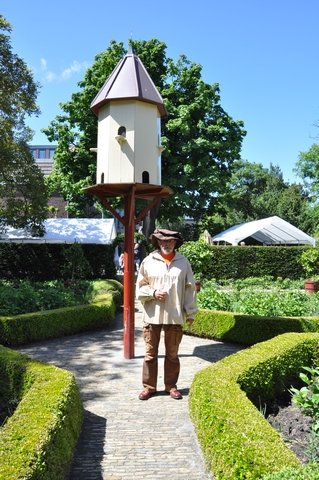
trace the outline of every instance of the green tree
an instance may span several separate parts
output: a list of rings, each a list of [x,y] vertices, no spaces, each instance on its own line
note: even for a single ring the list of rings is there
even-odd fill
[[[312,199],[305,190],[301,184],[291,184],[281,192],[277,200],[276,216],[277,214],[279,216],[310,235],[314,234],[318,221],[318,215],[317,208],[312,204]]]
[[[246,161],[237,161],[234,172],[230,180],[227,192],[227,203],[231,209],[236,210],[242,213],[246,220],[252,220],[275,214],[274,212],[278,196],[286,187],[282,174],[279,168],[271,165],[269,169],[259,164]]]
[[[47,211],[47,197],[44,179],[42,173],[36,165],[29,149],[28,144],[32,137],[32,131],[25,126],[25,116],[39,113],[36,101],[38,86],[34,81],[31,73],[24,61],[12,52],[10,41],[11,26],[0,14],[0,152],[0,231],[4,231],[8,224],[17,227],[29,228],[35,233],[41,232]]]
[[[314,144],[305,152],[301,152],[299,155],[298,160],[296,164],[295,171],[304,181],[306,186],[312,194],[314,194],[317,201],[319,192],[319,144]]]
[[[162,122],[163,144],[165,148],[162,155],[162,183],[174,189],[174,195],[166,200],[159,212],[159,217],[171,221],[184,216],[191,216],[198,220],[206,211],[214,208],[214,197],[224,190],[230,175],[233,162],[240,157],[241,142],[245,134],[242,122],[233,120],[223,109],[220,104],[219,88],[217,84],[209,85],[201,79],[201,66],[191,62],[182,54],[176,62],[166,56],[166,44],[155,39],[148,41],[131,41],[132,48],[142,61],[162,96],[169,113],[169,117]],[[117,63],[126,53],[122,43],[112,41],[109,47],[95,58],[95,62],[86,72],[83,80],[79,83],[80,91],[72,95],[70,101],[60,105],[64,114],[59,116],[44,130],[50,140],[59,144],[55,153],[55,171],[51,178],[51,188],[60,190],[69,204],[69,213],[74,216],[82,214],[86,205],[90,198],[81,192],[82,187],[95,184],[96,156],[89,152],[90,147],[96,146],[97,128],[97,119],[90,110],[90,104]]]
[[[233,166],[234,170],[228,183],[225,193],[218,197],[216,207],[216,213],[203,219],[201,229],[206,229],[213,235],[233,225],[276,215],[282,218],[310,234],[314,231],[316,219],[311,202],[311,198],[301,185],[295,184],[291,185],[283,180],[283,176],[279,167],[271,165],[268,169],[260,164],[240,160],[235,162]]]
[[[224,192],[232,171],[234,161],[240,158],[241,143],[245,133],[242,122],[233,120],[223,109],[220,103],[220,91],[217,83],[211,85],[204,82],[201,78],[202,67],[187,60],[182,54],[175,64],[171,59],[168,63],[168,74],[169,82],[161,92],[169,113],[167,121],[163,123],[163,144],[165,148],[162,155],[163,167],[163,182],[173,188],[176,195],[165,201],[165,209],[160,213],[164,218],[170,220],[176,218],[176,211],[181,216],[191,217],[199,221],[205,214],[215,211],[216,196]]]

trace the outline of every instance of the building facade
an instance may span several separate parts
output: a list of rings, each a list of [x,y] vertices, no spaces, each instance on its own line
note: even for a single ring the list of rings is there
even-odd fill
[[[54,154],[56,149],[56,145],[29,145],[30,150],[36,163],[45,177],[49,175],[52,172],[54,163]],[[48,218],[68,218],[67,203],[57,191],[49,198],[48,205]]]

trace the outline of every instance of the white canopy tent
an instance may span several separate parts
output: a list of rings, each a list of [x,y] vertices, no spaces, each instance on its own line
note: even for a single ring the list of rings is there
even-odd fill
[[[23,243],[31,243],[35,244],[48,243],[65,243],[70,244],[74,243],[89,244],[110,244],[117,237],[116,228],[114,219],[89,219],[85,218],[77,219],[48,219],[44,221],[45,234],[41,237],[34,237],[23,229],[16,229],[9,227],[8,230],[0,235],[0,242]]]
[[[236,225],[212,237],[211,241],[212,243],[237,245],[244,241],[250,237],[264,245],[298,245],[309,244],[315,246],[316,240],[299,229],[295,227],[288,222],[276,216],[271,217],[242,224]]]

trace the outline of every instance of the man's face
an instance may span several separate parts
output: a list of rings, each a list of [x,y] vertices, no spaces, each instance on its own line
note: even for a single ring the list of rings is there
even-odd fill
[[[172,240],[159,240],[158,242],[160,249],[160,251],[164,253],[165,254],[169,254],[173,252],[176,244],[176,240],[170,239]]]

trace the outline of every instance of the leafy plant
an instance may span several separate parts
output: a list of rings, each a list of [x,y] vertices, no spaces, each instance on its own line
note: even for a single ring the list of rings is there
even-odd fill
[[[180,252],[187,257],[192,266],[196,279],[201,280],[209,276],[209,272],[211,260],[211,250],[210,246],[206,243],[202,241],[195,242],[188,242],[182,245],[180,249]]]
[[[297,406],[298,406],[303,413],[310,416],[312,419],[312,424],[311,429],[318,437],[319,433],[319,368],[303,367],[303,368],[308,374],[301,372],[299,376],[306,385],[298,389],[294,387],[291,387],[290,391],[292,394],[292,402]]]
[[[26,313],[77,305],[87,303],[86,294],[89,282],[84,280],[79,281],[68,286],[64,285],[64,282],[58,280],[43,282],[31,282],[28,280],[20,280],[14,282],[4,281],[0,282],[0,315],[5,316],[17,315],[22,313]]]
[[[303,251],[300,257],[300,262],[307,276],[313,279],[318,278],[319,272],[319,248],[310,248],[304,251]]]
[[[244,314],[268,316],[310,316],[319,314],[319,295],[315,294],[309,295],[300,290],[302,282],[293,282],[284,284],[272,281],[268,278],[263,278],[257,279],[250,278],[243,280],[229,281],[219,284],[215,281],[204,282],[202,289],[198,294],[198,303],[199,307],[204,309],[230,311]]]
[[[80,244],[74,243],[67,249],[64,252],[65,263],[62,269],[62,273],[63,277],[71,282],[73,282],[78,279],[87,278],[91,274],[91,270],[90,265],[88,261],[85,257],[82,249]]]

